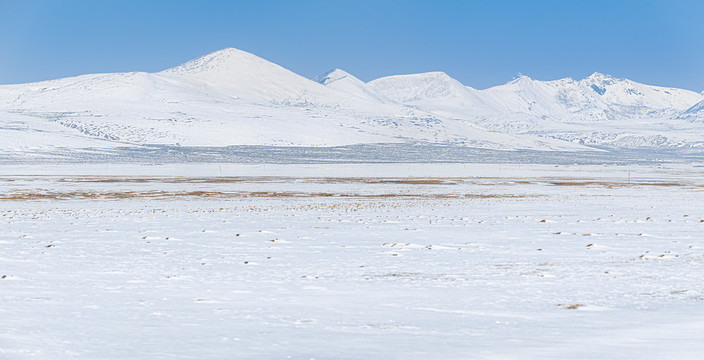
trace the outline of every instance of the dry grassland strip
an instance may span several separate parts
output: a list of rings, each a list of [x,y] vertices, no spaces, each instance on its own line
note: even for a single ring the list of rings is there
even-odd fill
[[[158,199],[195,198],[212,198],[225,199],[248,198],[345,198],[368,199],[518,199],[536,197],[536,195],[494,194],[439,194],[383,193],[375,194],[353,193],[307,192],[258,192],[236,191],[231,192],[219,191],[126,191],[120,192],[116,191],[104,192],[82,191],[52,191],[36,192],[28,191],[26,192],[19,192],[0,194],[0,201],[30,201],[53,200],[111,200],[134,199]]]

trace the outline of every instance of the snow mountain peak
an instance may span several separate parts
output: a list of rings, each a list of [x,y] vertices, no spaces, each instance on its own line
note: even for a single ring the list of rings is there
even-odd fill
[[[627,80],[616,78],[610,75],[604,74],[598,72],[594,72],[594,73],[590,75],[582,80],[585,83],[592,84],[607,85],[611,85],[619,82],[623,82]]]
[[[344,79],[350,79],[359,80],[347,72],[338,68],[334,69],[329,71],[321,75],[317,76],[311,79],[321,84],[326,85],[330,84],[330,83]]]
[[[472,89],[462,84],[444,72],[436,71],[416,74],[389,76],[374,80],[369,83],[374,89],[392,100],[400,102],[410,102],[428,99],[451,98],[459,98]]]
[[[514,77],[512,81],[509,83],[514,83],[529,82],[533,81],[533,79],[526,75],[520,74],[520,73],[515,77]]]
[[[233,48],[225,48],[159,73],[160,75],[182,81],[193,83],[213,89],[230,97],[274,103],[296,103],[301,104],[318,101],[326,96],[326,90],[323,86],[290,71],[276,64],[248,52]]]
[[[433,72],[428,72],[416,74],[408,75],[406,76],[420,78],[432,81],[439,82],[458,82],[446,73],[442,71],[431,71]]]
[[[250,67],[256,65],[272,64],[267,61],[251,53],[234,48],[229,47],[208,54],[175,67],[165,70],[164,73],[189,74],[193,74],[223,71],[231,71],[239,67]]]
[[[328,88],[368,101],[386,103],[391,101],[389,99],[372,88],[369,84],[365,83],[354,76],[343,70],[336,68],[326,73],[313,78],[313,80],[323,85]]]
[[[593,73],[584,79],[597,80],[614,79],[614,77],[610,75],[601,73],[599,72],[595,72]]]
[[[679,118],[689,120],[687,121],[699,123],[704,123],[704,99],[682,113]]]

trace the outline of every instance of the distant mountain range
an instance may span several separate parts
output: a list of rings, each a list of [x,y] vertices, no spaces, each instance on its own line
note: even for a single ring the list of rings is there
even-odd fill
[[[233,145],[300,146],[312,147],[386,143],[427,143],[501,150],[528,150],[561,151],[644,148],[653,149],[704,149],[704,94],[681,89],[652,86],[596,73],[582,80],[564,79],[542,82],[522,75],[506,84],[482,90],[466,86],[442,72],[389,76],[365,83],[343,70],[336,69],[313,79],[302,77],[280,66],[241,50],[227,48],[158,73],[141,72],[87,75],[35,83],[0,86],[0,152],[30,154],[35,151],[98,149],[110,149],[151,144],[215,147]]]

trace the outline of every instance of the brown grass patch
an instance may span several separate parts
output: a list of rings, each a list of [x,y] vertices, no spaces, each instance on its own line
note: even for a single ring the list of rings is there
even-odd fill
[[[375,194],[353,193],[309,192],[289,192],[257,191],[253,192],[243,191],[226,192],[222,191],[164,191],[152,190],[150,191],[65,191],[20,192],[0,194],[0,201],[33,201],[52,200],[56,201],[69,200],[112,200],[135,199],[162,199],[185,198],[219,198],[223,199],[236,198],[349,198],[372,199],[518,199],[536,196],[532,195],[496,194],[433,194],[387,193]]]
[[[249,183],[262,183],[267,182],[271,183],[304,182],[327,183],[353,183],[386,184],[429,185],[455,185],[460,179],[440,178],[384,178],[372,177],[368,178],[354,177],[309,177],[303,178],[270,176],[272,177],[254,176],[215,177],[129,177],[115,176],[117,177],[71,177],[61,178],[58,182],[87,183],[200,183],[215,184],[238,183],[246,182]]]
[[[578,304],[579,303],[570,305],[564,304],[557,304],[558,307],[562,307],[566,309],[573,310],[577,309],[584,306],[583,304]]]
[[[83,183],[191,183],[214,184],[243,183],[290,183],[294,182],[305,183],[343,184],[348,183],[372,184],[419,185],[454,185],[463,184],[486,185],[494,185],[498,184],[507,185],[515,184],[519,185],[546,184],[557,186],[586,187],[592,186],[597,187],[617,188],[643,186],[673,187],[680,186],[687,186],[702,187],[702,184],[691,184],[668,181],[628,181],[624,179],[588,179],[544,177],[528,178],[496,178],[482,177],[460,178],[420,177],[399,178],[395,177],[292,177],[270,176],[224,176],[202,177],[174,177],[170,176],[158,177],[136,177],[116,176],[98,177],[85,176],[81,177],[67,177],[59,179],[58,182]],[[11,179],[3,179],[3,181],[14,181]]]
[[[610,188],[618,188],[640,186],[654,186],[669,187],[684,186],[684,184],[669,182],[658,182],[654,181],[650,182],[625,182],[603,181],[549,181],[548,183],[552,185],[561,186],[570,186],[579,187],[594,186]]]

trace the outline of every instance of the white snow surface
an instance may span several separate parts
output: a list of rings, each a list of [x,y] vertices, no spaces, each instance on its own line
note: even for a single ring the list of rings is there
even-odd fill
[[[246,359],[371,359],[598,359],[697,359],[704,350],[704,291],[700,285],[704,270],[703,169],[695,166],[650,167],[475,165],[420,164],[408,165],[278,165],[174,164],[166,166],[103,165],[93,166],[0,166],[0,358],[7,359]]]
[[[278,65],[244,51],[228,48],[158,73],[93,74],[36,83],[0,86],[0,151],[31,153],[34,149],[123,147],[145,144],[162,144],[190,146],[264,145],[332,146],[356,144],[426,142],[494,149],[584,150],[590,146],[691,148],[702,146],[704,135],[696,104],[704,100],[704,95],[685,90],[645,85],[596,73],[583,80],[538,81],[522,76],[504,85],[478,91],[462,84],[441,72],[386,77],[365,83],[339,68],[313,80],[302,77]]]

